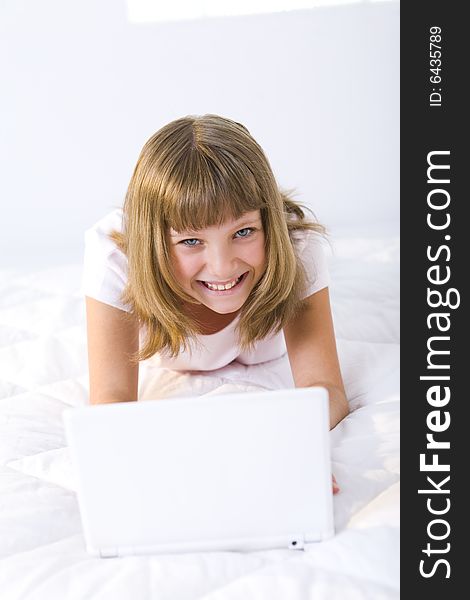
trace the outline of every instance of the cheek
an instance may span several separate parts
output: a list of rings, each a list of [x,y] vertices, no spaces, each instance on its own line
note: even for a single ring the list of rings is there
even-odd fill
[[[199,264],[198,259],[194,256],[183,256],[176,252],[172,253],[172,263],[174,270],[175,274],[179,277],[184,278],[191,278],[199,269]]]
[[[259,243],[255,244],[249,249],[247,253],[246,262],[254,267],[259,269],[264,268],[266,261],[266,256],[264,244],[264,240],[260,240]]]

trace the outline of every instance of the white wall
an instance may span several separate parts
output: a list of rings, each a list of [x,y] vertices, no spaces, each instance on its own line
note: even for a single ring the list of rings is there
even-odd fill
[[[333,230],[390,227],[398,232],[399,192],[399,3],[366,3],[256,16],[212,19],[160,24],[128,24],[125,0],[4,0],[0,6],[0,68],[2,75],[0,102],[0,155],[2,178],[0,257],[2,264],[50,264],[67,261],[82,261],[83,230],[121,202],[142,145],[164,123],[187,114],[217,113],[244,123],[265,150],[281,186],[298,188],[299,199],[312,205],[319,219]]]

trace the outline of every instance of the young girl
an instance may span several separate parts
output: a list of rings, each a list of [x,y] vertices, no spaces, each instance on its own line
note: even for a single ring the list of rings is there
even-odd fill
[[[155,357],[161,366],[181,370],[210,370],[220,368],[235,359],[244,364],[254,364],[280,357],[287,352],[296,387],[320,385],[329,389],[331,428],[349,413],[338,360],[328,293],[328,274],[320,240],[323,227],[305,218],[304,208],[279,189],[265,154],[243,125],[215,114],[179,118],[157,131],[144,145],[128,187],[123,209],[115,210],[85,232],[86,248],[82,290],[86,297],[90,386],[90,404],[137,400],[139,361]]]

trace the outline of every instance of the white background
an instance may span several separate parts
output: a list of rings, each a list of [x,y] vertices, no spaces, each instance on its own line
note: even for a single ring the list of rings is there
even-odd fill
[[[1,215],[0,257],[2,265],[43,265],[82,261],[83,231],[104,214],[122,204],[127,185],[143,143],[165,123],[188,114],[218,113],[244,123],[266,152],[280,186],[297,188],[298,199],[311,205],[317,216],[333,233],[346,230],[352,233],[399,232],[399,3],[363,3],[271,14],[192,20],[168,23],[129,23],[125,0],[3,0],[0,6],[0,64],[2,84],[0,107]]]

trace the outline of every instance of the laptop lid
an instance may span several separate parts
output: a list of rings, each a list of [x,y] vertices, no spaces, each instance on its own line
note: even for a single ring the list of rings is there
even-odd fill
[[[76,471],[78,499],[87,550],[91,554],[104,557],[165,552],[187,552],[207,550],[251,550],[282,547],[301,549],[305,543],[323,540],[333,535],[333,518],[329,431],[328,392],[321,386],[250,393],[241,393],[84,406],[64,411],[63,417],[73,465]]]

